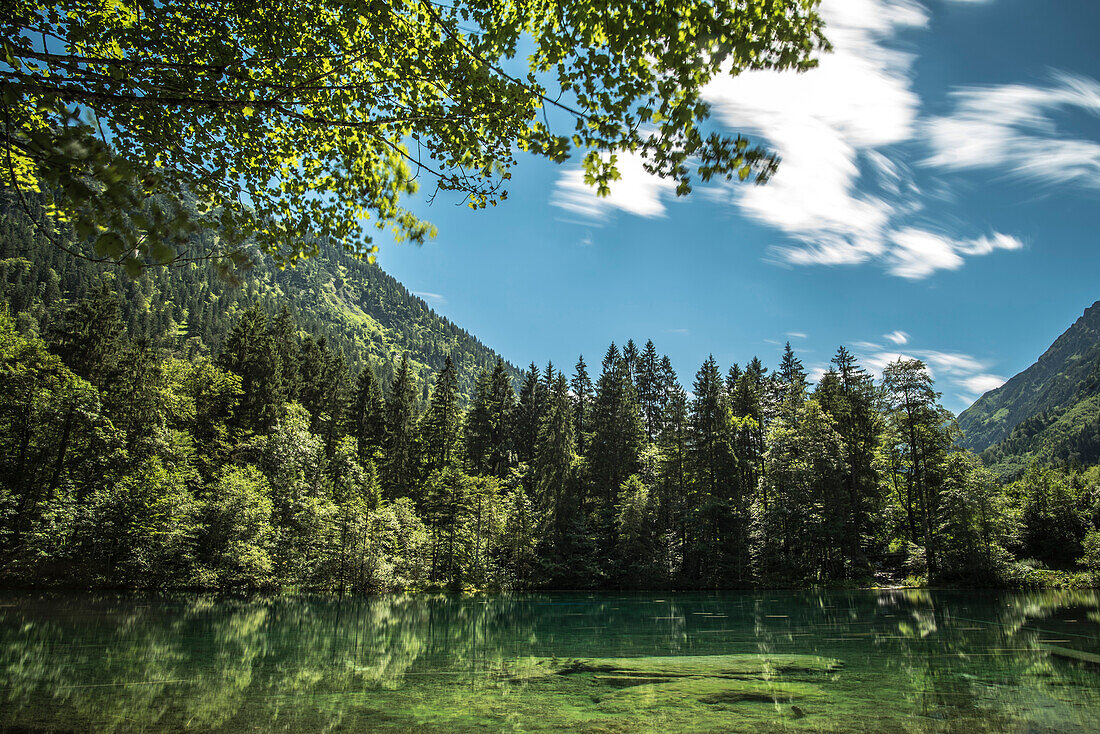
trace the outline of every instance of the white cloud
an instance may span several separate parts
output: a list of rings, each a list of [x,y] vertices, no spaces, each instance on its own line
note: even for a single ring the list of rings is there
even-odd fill
[[[950,170],[1001,168],[1020,178],[1048,183],[1071,184],[1100,189],[1100,142],[1070,137],[1059,132],[1054,116],[1058,111],[1077,110],[1100,117],[1100,83],[1088,77],[1058,74],[1050,86],[1032,86],[1020,84],[963,88],[952,93],[956,105],[951,115],[929,119],[924,126],[932,153],[924,160],[925,165]]]
[[[967,389],[969,393],[975,396],[972,400],[991,390],[993,390],[1004,384],[1005,378],[992,374],[979,374],[962,380],[960,384]]]
[[[858,359],[877,379],[881,379],[884,369],[891,363],[901,359],[919,359],[924,362],[929,373],[937,383],[937,388],[942,391],[948,388],[964,408],[986,392],[1000,386],[1005,382],[1005,378],[989,372],[990,364],[969,354],[925,349],[912,349],[902,352],[879,348],[872,342],[858,342],[853,345],[859,350]],[[895,335],[906,335],[902,332],[895,332],[885,337],[892,341]]]
[[[584,173],[581,169],[566,170],[556,183],[550,203],[594,222],[601,222],[607,219],[615,209],[643,217],[663,217],[666,210],[662,196],[674,194],[675,186],[673,182],[651,175],[645,171],[641,157],[620,154],[616,162],[621,178],[611,184],[609,197],[599,197],[595,189],[584,182]]]
[[[907,343],[909,339],[909,335],[905,331],[896,330],[888,334],[883,335],[883,338],[890,341],[896,345],[903,345]]]
[[[442,295],[437,293],[422,291],[414,291],[413,294],[423,299],[436,305],[444,305],[447,303],[447,299]]]
[[[942,235],[915,228],[905,228],[889,234],[894,247],[885,255],[889,271],[896,276],[912,279],[925,278],[940,269],[955,270],[964,264],[963,255],[981,255],[988,254],[996,249],[1017,250],[1023,247],[1022,242],[1014,237],[999,233],[973,240],[958,241]]]
[[[784,333],[788,337],[798,339],[803,339],[807,338],[807,334],[803,333],[803,332],[792,331]]]
[[[885,191],[901,191],[904,167],[878,149],[913,137],[920,100],[910,86],[912,56],[885,46],[899,30],[926,25],[928,16],[918,4],[889,0],[825,0],[821,8],[835,52],[822,56],[818,68],[803,74],[791,72],[752,72],[712,82],[706,96],[725,125],[765,137],[783,158],[780,169],[766,187],[738,187],[732,197],[748,216],[781,229],[798,244],[776,248],[780,258],[795,264],[854,264],[881,257],[889,246],[886,236],[899,205],[860,191],[861,162],[874,170]]]
[[[913,140],[924,129],[918,119],[921,101],[912,86],[914,56],[894,47],[899,32],[928,26],[929,12],[914,0],[823,0],[820,10],[834,51],[821,56],[818,67],[805,73],[756,71],[714,79],[703,92],[716,120],[726,128],[749,134],[777,151],[783,160],[778,172],[766,186],[704,186],[706,199],[735,205],[748,217],[777,229],[787,240],[771,249],[780,261],[796,265],[851,265],[878,261],[893,275],[912,279],[926,277],[939,270],[959,268],[968,257],[1008,248],[995,239],[964,241],[898,224],[921,209],[925,198],[895,146]],[[640,158],[620,157],[621,180],[612,182],[610,197],[601,198],[585,184],[581,170],[566,170],[556,183],[551,203],[583,218],[602,223],[617,210],[644,217],[663,217],[676,186],[644,172]]]
[[[822,57],[818,68],[806,73],[752,72],[714,82],[708,89],[708,99],[724,124],[765,137],[783,157],[779,171],[767,186],[735,189],[732,198],[748,216],[782,230],[793,242],[773,249],[781,260],[796,265],[851,265],[874,261],[882,262],[890,274],[911,279],[927,277],[938,270],[960,268],[966,257],[987,254],[997,249],[1018,249],[1018,240],[999,234],[977,240],[962,240],[897,224],[922,208],[923,194],[912,181],[911,171],[889,147],[913,139],[922,129],[918,121],[920,100],[912,87],[912,56],[889,47],[899,31],[926,26],[929,17],[921,5],[903,0],[824,0],[821,8],[835,52]]]

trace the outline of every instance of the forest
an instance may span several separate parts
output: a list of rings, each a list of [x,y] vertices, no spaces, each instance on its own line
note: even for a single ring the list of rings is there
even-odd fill
[[[304,328],[290,303],[257,299],[240,307],[222,334],[205,334],[213,349],[188,349],[186,340],[130,318],[112,273],[98,275],[79,298],[66,298],[62,287],[19,290],[8,269],[0,328],[0,576],[5,584],[105,587],[254,589],[293,588],[338,592],[431,589],[737,588],[898,583],[992,585],[1087,583],[1100,566],[1100,469],[1030,468],[1016,480],[1004,483],[959,445],[956,419],[940,405],[929,371],[919,360],[898,360],[876,379],[842,346],[814,385],[789,343],[775,370],[756,360],[724,367],[708,357],[687,387],[652,342],[612,344],[591,367],[582,356],[571,370],[531,364],[516,381],[503,359],[475,370],[469,395],[459,390],[459,370],[449,356],[428,380],[418,378],[407,355],[390,362],[348,360],[344,351]]]

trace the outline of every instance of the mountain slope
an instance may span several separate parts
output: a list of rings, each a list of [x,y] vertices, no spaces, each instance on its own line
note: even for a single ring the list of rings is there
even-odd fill
[[[1033,460],[1048,464],[1086,464],[1100,461],[1100,305],[1099,301],[1085,311],[1081,317],[1055,341],[1037,362],[998,388],[984,395],[958,417],[958,421],[965,433],[962,445],[981,454],[984,461],[1005,474],[1013,474]]]
[[[272,315],[287,306],[303,331],[325,339],[343,353],[354,374],[369,360],[384,385],[388,384],[402,354],[407,354],[424,392],[449,354],[458,369],[460,394],[470,395],[478,370],[494,365],[498,355],[466,331],[441,316],[377,266],[330,249],[292,269],[280,270],[262,256],[237,287],[229,284],[208,265],[193,263],[173,268],[154,268],[132,281],[116,270],[78,259],[51,245],[18,209],[8,208],[0,199],[0,293],[23,323],[43,332],[64,306],[87,295],[105,274],[119,294],[130,335],[182,356],[219,353],[223,340],[241,312],[258,299]],[[514,378],[519,371],[508,364]]]

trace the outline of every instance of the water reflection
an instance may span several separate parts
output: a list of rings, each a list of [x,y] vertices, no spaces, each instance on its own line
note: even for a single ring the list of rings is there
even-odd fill
[[[1100,731],[1100,668],[1057,651],[1100,655],[1100,599],[1094,591],[1050,591],[1019,593],[905,591],[649,595],[384,596],[341,600],[300,597],[242,599],[186,596],[10,595],[0,599],[0,727],[25,730],[120,731],[183,729],[226,731],[409,730],[511,729],[531,731],[753,728],[760,731]]]

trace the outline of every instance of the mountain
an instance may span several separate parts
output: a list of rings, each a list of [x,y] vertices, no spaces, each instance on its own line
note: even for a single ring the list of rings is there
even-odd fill
[[[288,307],[302,331],[325,341],[343,353],[354,374],[369,361],[384,385],[388,384],[402,354],[407,353],[424,395],[448,354],[458,370],[460,394],[470,396],[478,370],[494,365],[498,355],[472,335],[440,315],[376,265],[355,258],[338,249],[323,249],[319,255],[282,271],[267,257],[257,256],[255,266],[244,272],[241,283],[231,285],[207,263],[189,263],[178,267],[150,269],[133,281],[117,270],[74,257],[52,245],[19,209],[0,199],[0,292],[22,325],[47,334],[52,319],[68,304],[84,298],[106,276],[121,299],[129,334],[170,353],[190,358],[203,354],[216,355],[239,314],[258,299],[271,315]],[[507,365],[513,377],[519,376],[515,367]]]
[[[1036,362],[998,388],[985,394],[957,418],[965,435],[962,445],[980,454],[985,463],[1005,475],[1015,475],[1033,461],[1050,465],[1086,465],[1100,462],[1100,304],[1100,300],[1085,310],[1080,318],[1056,340]]]

